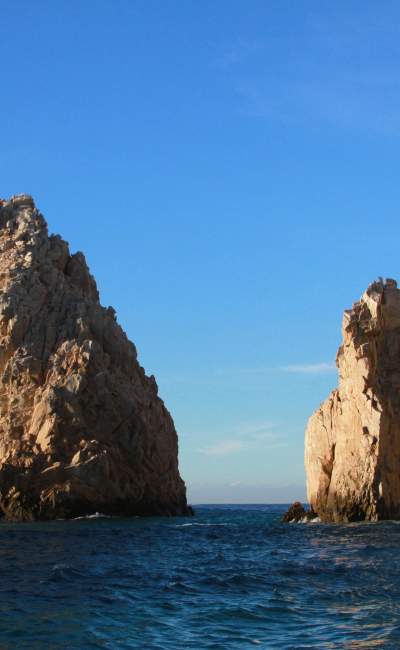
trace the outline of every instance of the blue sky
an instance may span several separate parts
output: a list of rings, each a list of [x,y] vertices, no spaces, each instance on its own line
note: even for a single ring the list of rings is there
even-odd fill
[[[303,438],[306,419],[337,383],[333,362],[339,342],[342,313],[377,276],[399,277],[399,226],[400,44],[398,37],[400,6],[397,2],[370,2],[191,0],[2,1],[1,5],[0,52],[2,89],[0,105],[0,196],[31,192],[51,228],[70,242],[72,251],[83,250],[97,280],[103,304],[115,306],[119,321],[138,348],[142,365],[157,377],[161,394],[172,413],[179,433],[181,468],[192,501],[286,501],[304,497]]]

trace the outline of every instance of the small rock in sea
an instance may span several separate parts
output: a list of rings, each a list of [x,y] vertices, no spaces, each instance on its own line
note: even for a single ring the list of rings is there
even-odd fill
[[[282,521],[286,523],[299,522],[312,520],[316,515],[311,511],[306,511],[301,502],[297,501],[291,505],[287,511],[283,516]]]

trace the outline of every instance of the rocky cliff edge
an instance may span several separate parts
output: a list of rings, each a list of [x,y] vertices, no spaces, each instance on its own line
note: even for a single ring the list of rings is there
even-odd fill
[[[147,377],[137,360],[136,350],[116,321],[115,310],[101,306],[95,281],[89,273],[83,253],[70,254],[68,244],[56,235],[49,236],[46,223],[30,196],[18,195],[7,201],[0,200],[0,514],[10,520],[46,519],[91,514],[95,512],[119,515],[173,515],[190,513],[186,500],[186,489],[178,470],[178,441],[172,418],[157,393],[157,385],[153,376]]]
[[[309,420],[305,438],[305,461],[308,497],[312,510],[324,521],[349,521],[389,519],[400,519],[400,293],[395,280],[379,280],[369,286],[360,301],[344,312],[342,331],[343,342],[338,351],[339,385]]]

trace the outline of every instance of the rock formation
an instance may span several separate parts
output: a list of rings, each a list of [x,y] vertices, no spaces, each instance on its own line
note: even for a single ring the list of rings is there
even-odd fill
[[[58,236],[48,236],[46,223],[28,195],[18,195],[7,201],[0,200],[0,511],[9,521],[69,517],[99,512],[122,515],[170,515],[191,513],[186,503],[185,485],[179,474],[177,437],[172,418],[157,394],[157,385],[153,376],[147,377],[138,362],[135,348],[116,321],[114,309],[100,306],[95,280],[89,273],[83,253],[70,254],[67,243]]]
[[[289,508],[283,516],[282,521],[286,523],[290,523],[308,521],[309,519],[310,512],[305,510],[301,502],[295,501]]]
[[[390,519],[400,519],[400,291],[395,280],[373,282],[359,301],[343,313],[343,343],[338,350],[339,386],[310,418],[306,432],[305,445],[305,458],[308,497],[311,508],[324,521],[348,521]]]

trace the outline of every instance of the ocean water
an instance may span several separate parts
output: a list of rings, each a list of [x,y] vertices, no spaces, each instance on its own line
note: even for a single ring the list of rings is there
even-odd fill
[[[163,519],[125,519],[99,518],[27,524],[0,523],[0,649],[65,649],[82,650],[94,648],[162,650],[183,648],[223,650],[253,648],[283,649],[296,648],[340,649],[400,648],[400,525],[392,522],[342,525],[279,523],[285,506],[197,506],[195,518]]]

